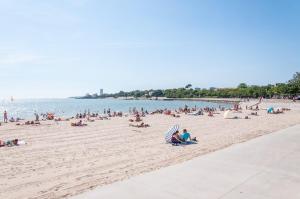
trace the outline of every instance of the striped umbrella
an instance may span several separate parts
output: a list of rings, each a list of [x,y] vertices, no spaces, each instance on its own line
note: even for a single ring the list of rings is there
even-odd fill
[[[172,127],[166,132],[165,137],[166,142],[171,143],[172,141],[172,137],[175,132],[179,130],[179,125],[175,125]]]

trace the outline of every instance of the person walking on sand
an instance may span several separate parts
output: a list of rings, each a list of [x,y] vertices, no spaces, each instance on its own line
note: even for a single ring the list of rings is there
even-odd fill
[[[8,121],[8,117],[6,109],[4,112],[4,123],[7,123]]]

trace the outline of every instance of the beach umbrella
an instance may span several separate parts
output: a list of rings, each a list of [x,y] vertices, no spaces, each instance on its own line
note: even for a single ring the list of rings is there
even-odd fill
[[[166,132],[165,137],[166,142],[171,143],[172,141],[172,137],[175,132],[179,130],[179,125],[175,125],[172,127]]]

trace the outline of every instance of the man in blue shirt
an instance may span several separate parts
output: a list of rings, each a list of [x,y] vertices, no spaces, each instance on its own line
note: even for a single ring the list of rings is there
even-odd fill
[[[180,136],[182,140],[186,141],[190,140],[191,141],[197,141],[196,136],[195,138],[191,138],[190,132],[189,134],[186,129],[184,129],[182,134]]]

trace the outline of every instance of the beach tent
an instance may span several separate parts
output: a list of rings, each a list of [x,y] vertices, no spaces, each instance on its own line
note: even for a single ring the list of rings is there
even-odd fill
[[[273,107],[269,107],[267,110],[267,113],[273,113],[274,112],[274,108]]]
[[[233,117],[233,116],[230,110],[226,110],[228,111],[225,111],[223,117],[225,118],[223,119],[228,119]]]
[[[226,112],[225,110],[224,116],[223,114],[224,119],[238,119],[238,118],[237,114],[239,113],[234,111],[228,110]]]
[[[172,141],[172,137],[175,132],[179,130],[179,125],[175,125],[169,129],[166,133],[165,135],[165,139],[167,143],[171,143]]]

